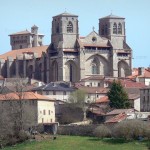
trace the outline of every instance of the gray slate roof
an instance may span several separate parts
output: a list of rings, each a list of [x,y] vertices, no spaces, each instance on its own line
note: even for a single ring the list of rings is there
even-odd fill
[[[124,17],[120,17],[112,14],[109,15],[101,18],[99,19],[106,19],[104,18],[108,19],[106,18],[110,19],[112,18],[113,19],[126,19]]]
[[[75,88],[68,86],[70,85],[66,83],[62,83],[52,82],[51,83],[35,88],[32,89],[32,91],[74,91],[75,89]]]

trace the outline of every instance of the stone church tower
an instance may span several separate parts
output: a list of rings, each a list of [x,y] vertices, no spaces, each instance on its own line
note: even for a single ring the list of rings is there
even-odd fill
[[[99,19],[99,30],[98,34],[94,29],[86,36],[84,37],[79,37],[78,16],[66,12],[53,17],[52,24],[51,42],[49,46],[42,46],[42,39],[43,35],[38,34],[38,27],[34,26],[31,28],[31,32],[27,31],[14,34],[10,35],[11,39],[11,44],[15,44],[10,52],[0,56],[0,75],[3,75],[3,77],[10,77],[17,76],[21,74],[23,77],[27,77],[32,78],[43,81],[48,83],[52,81],[62,81],[77,82],[83,79],[91,76],[95,77],[99,76],[112,77],[125,77],[131,74],[132,62],[132,50],[126,42],[125,23],[125,18],[112,15],[107,16]],[[24,38],[24,45],[19,49],[20,44],[22,41]],[[29,41],[28,39],[27,35],[29,35]]]
[[[52,27],[51,44],[49,48],[50,59],[51,73],[50,78],[51,76],[51,81],[70,81],[75,82],[79,80],[79,72],[77,71],[78,57],[77,58],[78,53],[76,45],[77,39],[79,38],[78,23],[78,16],[76,15],[71,14],[64,12],[66,13],[63,13],[54,17],[53,16]]]

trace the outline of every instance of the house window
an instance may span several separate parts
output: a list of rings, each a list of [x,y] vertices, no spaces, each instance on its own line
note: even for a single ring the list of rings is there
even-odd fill
[[[51,121],[52,123],[52,118]]]
[[[49,95],[49,91],[46,91],[46,95]]]
[[[66,95],[66,91],[65,92],[64,90],[63,95]]]
[[[56,91],[53,91],[53,95],[56,95]]]
[[[118,24],[114,23],[113,28],[113,34],[117,34],[117,25]]]
[[[22,45],[20,45],[20,49],[22,49]]]
[[[70,20],[67,26],[67,31],[68,33],[72,33],[73,31],[73,25],[71,21]]]
[[[43,115],[46,115],[46,110],[43,110]]]
[[[44,123],[44,118],[42,118],[42,123]]]
[[[50,116],[51,112],[49,109],[49,114]]]
[[[91,88],[92,87],[92,83],[90,83]]]
[[[100,87],[100,83],[98,83],[98,87]]]

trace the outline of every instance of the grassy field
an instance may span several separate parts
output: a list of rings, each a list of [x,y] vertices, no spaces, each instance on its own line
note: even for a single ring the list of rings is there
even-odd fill
[[[46,140],[39,142],[36,141],[30,142],[29,141],[12,147],[8,147],[3,150],[148,150],[148,149],[145,142],[140,142],[136,141],[130,142],[126,142],[122,140],[114,140],[110,139],[100,140],[96,138],[90,137],[69,136],[68,136],[58,136],[56,140],[51,140],[53,139]]]

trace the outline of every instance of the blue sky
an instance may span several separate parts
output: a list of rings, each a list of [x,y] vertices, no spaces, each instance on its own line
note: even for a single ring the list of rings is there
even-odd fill
[[[75,14],[79,16],[79,28],[80,36],[87,36],[92,30],[93,25],[98,33],[98,19],[108,15],[112,12],[114,16],[115,15],[127,18],[126,19],[126,30],[127,42],[129,46],[133,49],[133,67],[143,67],[141,66],[148,67],[150,64],[150,50],[149,46],[150,40],[149,35],[150,37],[150,0],[11,0],[13,1],[7,0],[1,0],[0,5],[0,55],[10,50],[9,34],[24,30],[26,29],[30,30],[30,27],[35,24],[39,27],[39,32],[45,34],[44,40],[44,44],[47,45],[50,43],[51,31],[51,25],[52,17],[59,14],[64,12],[65,10],[70,13]]]

